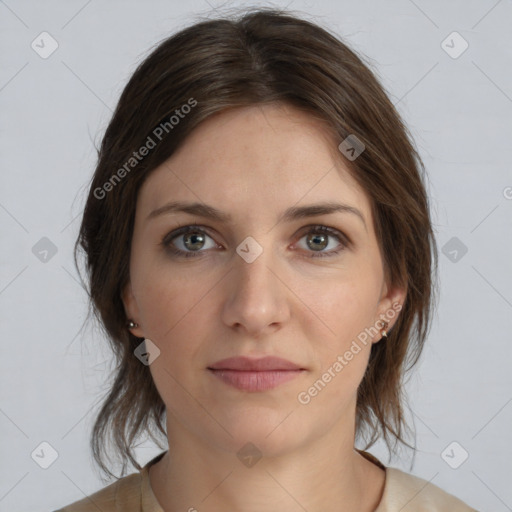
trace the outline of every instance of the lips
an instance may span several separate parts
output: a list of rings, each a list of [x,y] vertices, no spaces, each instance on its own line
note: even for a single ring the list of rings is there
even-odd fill
[[[291,370],[302,370],[303,368],[290,361],[281,358],[270,356],[260,358],[258,359],[253,359],[246,357],[233,357],[219,361],[210,366],[209,369],[216,370],[254,371],[268,371]]]
[[[282,358],[268,356],[263,358],[255,359],[244,357],[235,357],[222,360],[208,367],[210,372],[226,384],[239,390],[251,392],[258,392],[270,390],[304,373],[306,370],[298,365]]]

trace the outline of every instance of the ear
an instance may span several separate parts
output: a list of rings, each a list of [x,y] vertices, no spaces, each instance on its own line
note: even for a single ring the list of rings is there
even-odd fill
[[[124,307],[127,318],[127,322],[131,320],[138,324],[138,327],[130,328],[129,331],[133,334],[138,337],[144,338],[145,337],[141,327],[139,319],[140,319],[139,310],[132,288],[130,281],[123,288],[121,293],[121,297]]]
[[[392,286],[388,286],[388,284],[384,283],[377,309],[377,315],[375,319],[375,326],[379,332],[383,329],[382,321],[388,323],[385,329],[388,333],[396,322],[406,299],[407,292],[406,288],[398,285]],[[379,335],[374,338],[373,342],[375,343],[381,340],[381,336]]]

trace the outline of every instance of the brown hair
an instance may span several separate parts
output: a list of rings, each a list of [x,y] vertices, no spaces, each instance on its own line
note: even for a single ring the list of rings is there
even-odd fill
[[[382,436],[391,452],[390,439],[406,444],[402,433],[408,428],[404,413],[403,376],[419,359],[428,332],[436,293],[437,254],[424,183],[424,166],[411,141],[410,135],[369,65],[328,30],[284,11],[260,9],[234,16],[198,22],[161,42],[138,67],[125,87],[98,151],[98,162],[91,184],[75,249],[75,265],[79,245],[85,251],[91,309],[105,330],[117,362],[115,378],[96,419],[91,437],[91,446],[95,461],[105,473],[114,476],[104,462],[108,434],[113,439],[115,454],[121,456],[124,474],[128,460],[140,471],[132,452],[134,442],[139,434],[147,432],[154,441],[153,427],[165,436],[165,406],[155,387],[148,366],[143,365],[132,353],[142,340],[129,332],[121,292],[129,277],[129,259],[138,190],[151,171],[168,159],[203,120],[226,109],[266,103],[286,103],[326,122],[339,143],[353,133],[366,147],[356,160],[344,162],[370,199],[374,224],[388,283],[407,287],[406,300],[388,339],[372,346],[368,367],[358,391],[355,433],[367,441],[366,450]],[[134,159],[134,153],[150,140],[158,143],[143,157]],[[194,108],[180,109],[187,104]]]

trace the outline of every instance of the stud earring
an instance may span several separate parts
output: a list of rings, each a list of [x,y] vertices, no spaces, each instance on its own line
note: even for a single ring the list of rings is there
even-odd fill
[[[386,330],[389,324],[387,323],[389,322],[382,321],[383,327],[381,331],[381,336],[386,339],[388,338],[388,335]]]
[[[128,328],[131,329],[137,327],[139,327],[139,325],[133,321],[131,320],[130,319],[127,325]]]

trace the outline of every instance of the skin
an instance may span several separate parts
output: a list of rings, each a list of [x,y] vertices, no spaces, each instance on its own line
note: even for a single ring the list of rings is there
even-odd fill
[[[170,449],[150,470],[151,487],[162,507],[168,512],[195,509],[209,511],[242,510],[321,511],[348,510],[373,511],[380,501],[385,481],[385,472],[354,451],[356,394],[367,366],[372,343],[381,341],[377,333],[329,383],[306,405],[297,402],[298,393],[305,391],[348,349],[359,333],[376,324],[381,316],[403,301],[406,292],[385,282],[383,264],[374,229],[369,198],[350,175],[335,140],[323,124],[293,107],[277,104],[236,109],[213,116],[200,125],[170,159],[152,172],[139,191],[130,260],[130,280],[122,295],[127,317],[140,324],[131,333],[151,340],[161,351],[149,369],[167,410],[167,432]],[[207,367],[221,359],[241,355],[256,357],[273,355],[287,359],[307,369],[295,378],[267,392],[239,391],[213,376]],[[203,202],[233,216],[230,224],[182,212],[167,213],[148,219],[149,213],[170,201]],[[360,210],[365,222],[353,213],[339,212],[278,223],[279,215],[289,207],[315,204],[328,201],[344,203]],[[187,235],[174,238],[174,247],[200,255],[188,258],[171,254],[161,240],[181,226],[196,224],[208,231],[203,245],[186,244]],[[235,250],[250,235],[264,250],[253,263],[247,263]],[[350,239],[348,246],[329,235],[325,246],[315,240],[313,226],[331,226]],[[236,454],[248,441],[255,445],[263,457],[250,468],[241,463]],[[338,249],[342,251],[325,257],[313,256]],[[388,331],[397,319],[389,320]]]

